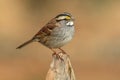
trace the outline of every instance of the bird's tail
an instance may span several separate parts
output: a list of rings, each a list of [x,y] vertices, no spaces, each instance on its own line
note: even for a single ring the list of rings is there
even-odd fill
[[[32,38],[31,40],[29,40],[17,47],[16,49],[20,49],[25,46],[34,41]]]

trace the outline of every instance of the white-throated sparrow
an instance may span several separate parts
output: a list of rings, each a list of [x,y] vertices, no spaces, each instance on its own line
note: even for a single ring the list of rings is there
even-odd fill
[[[72,15],[69,13],[66,12],[62,13],[58,15],[47,23],[34,37],[21,45],[16,48],[19,49],[32,42],[39,42],[45,46],[49,48],[55,53],[56,53],[54,49],[59,49],[64,52],[61,48],[63,46],[67,43],[73,38],[74,32],[74,19]]]

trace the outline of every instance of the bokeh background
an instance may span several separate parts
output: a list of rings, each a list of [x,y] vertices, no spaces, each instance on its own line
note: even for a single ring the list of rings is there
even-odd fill
[[[17,46],[31,38],[34,34],[39,31],[39,29],[47,23],[50,19],[54,17],[58,14],[64,12],[70,12],[75,18],[75,25],[76,31],[74,39],[68,44],[62,48],[70,55],[71,60],[76,76],[77,80],[120,80],[120,1],[118,0],[0,0],[0,80],[45,80],[45,77],[49,68],[50,63],[52,59],[51,55],[52,53],[49,49],[42,45],[38,43],[33,43],[29,45],[22,49],[18,50],[16,48]]]

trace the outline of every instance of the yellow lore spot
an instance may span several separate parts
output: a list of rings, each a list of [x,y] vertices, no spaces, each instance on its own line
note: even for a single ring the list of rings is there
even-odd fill
[[[58,20],[65,20],[63,19],[69,20],[72,18],[68,16],[61,16],[56,19]]]
[[[66,19],[72,19],[68,16],[66,16]]]

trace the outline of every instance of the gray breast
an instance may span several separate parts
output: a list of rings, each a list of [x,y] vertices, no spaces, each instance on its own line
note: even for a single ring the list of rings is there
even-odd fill
[[[52,31],[51,36],[50,35],[46,43],[47,44],[43,44],[46,46],[50,48],[58,48],[63,46],[69,42],[73,37],[74,33],[74,26],[70,26],[62,25],[62,27],[57,27]],[[63,28],[63,26],[64,26],[64,27]]]

